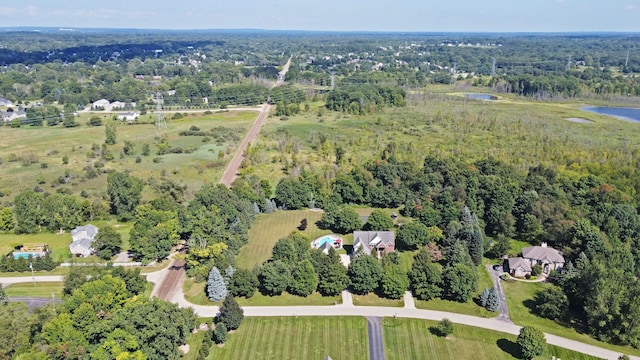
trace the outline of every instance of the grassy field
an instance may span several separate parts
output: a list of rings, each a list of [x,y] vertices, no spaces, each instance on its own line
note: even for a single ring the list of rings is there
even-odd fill
[[[360,295],[352,294],[354,305],[361,306],[373,306],[396,307],[403,307],[404,303],[403,299],[394,300],[381,297],[374,293],[370,293],[366,295]]]
[[[214,345],[211,349],[209,359],[214,360],[259,359],[264,360],[271,359],[275,360],[288,359],[323,359],[328,356],[335,360],[352,359],[368,359],[367,325],[365,319],[360,317],[272,317],[266,318],[252,317],[244,319],[241,326],[236,332],[229,334],[224,347],[220,348]]]
[[[188,185],[191,190],[197,189],[204,183],[219,179],[228,160],[258,113],[251,111],[233,111],[209,114],[199,113],[190,114],[179,120],[167,120],[167,129],[159,133],[152,123],[133,125],[117,124],[117,143],[108,147],[114,156],[114,160],[106,161],[89,157],[93,144],[101,146],[105,138],[105,126],[92,127],[86,125],[88,118],[94,114],[84,114],[76,121],[81,125],[75,128],[47,127],[0,128],[0,189],[6,194],[5,199],[9,200],[22,189],[33,188],[38,184],[37,180],[40,175],[46,182],[39,185],[46,191],[54,191],[59,187],[66,187],[77,194],[83,189],[91,194],[103,195],[106,189],[106,174],[93,179],[86,179],[84,168],[98,161],[104,163],[104,169],[130,170],[133,175],[143,178],[166,176],[177,182]],[[211,135],[206,143],[203,136],[179,136],[180,131],[188,130],[192,126],[197,126],[204,132],[220,126],[232,129],[233,136],[220,137],[218,141]],[[155,144],[157,134],[166,137],[170,146],[195,149],[191,154],[177,154],[155,155],[158,148]],[[133,155],[120,157],[125,139],[134,143]],[[142,152],[142,144],[150,144],[150,156],[141,156],[141,162],[137,164],[136,159]],[[69,171],[72,180],[64,186],[55,181]],[[97,113],[104,120],[112,118],[113,114]],[[154,120],[150,114],[142,116],[142,121]],[[68,156],[68,164],[64,165],[61,158]],[[30,159],[38,161],[33,164]]]
[[[294,211],[279,211],[269,214],[259,214],[249,231],[249,242],[241,250],[236,260],[236,266],[240,268],[252,269],[257,265],[259,265],[271,257],[271,250],[278,239],[285,237],[292,232],[297,230],[301,220],[305,217],[308,221],[308,226],[304,233],[312,240],[324,234],[332,233],[329,231],[318,229],[315,223],[321,218],[322,212],[306,210],[296,210]]]
[[[454,324],[454,332],[447,339],[433,334],[432,328],[437,327],[437,322],[415,319],[398,319],[384,318],[383,323],[383,335],[386,359],[391,360],[429,359],[434,360],[473,359],[511,360],[519,358],[519,350],[515,342],[516,336],[468,326]],[[547,346],[545,353],[535,359],[549,359],[553,356],[560,359],[585,360],[598,359],[593,357],[554,346]]]
[[[26,243],[44,243],[48,244],[51,251],[53,259],[57,261],[62,261],[70,257],[68,246],[71,241],[71,235],[67,232],[61,234],[55,233],[47,233],[43,232],[38,234],[18,235],[11,233],[4,233],[0,234],[0,254],[7,254],[13,251],[15,247],[20,246]]]
[[[521,325],[529,325],[537,327],[545,332],[575,340],[585,343],[632,355],[640,356],[640,350],[629,347],[619,346],[609,344],[598,341],[585,334],[581,334],[573,329],[564,327],[557,323],[551,320],[539,317],[533,314],[528,306],[533,298],[536,291],[544,288],[545,284],[539,283],[527,283],[514,281],[510,282],[503,281],[502,283],[508,303],[510,319],[516,324]]]
[[[11,297],[32,297],[51,298],[52,294],[58,299],[62,298],[63,292],[63,282],[37,282],[35,288],[33,282],[26,283],[12,284],[5,288],[5,293]]]
[[[313,305],[333,305],[342,303],[342,296],[330,297],[322,297],[319,293],[315,292],[306,297],[302,297],[284,293],[279,296],[266,296],[257,291],[252,298],[247,299],[242,297],[236,298],[240,306],[290,306]],[[221,305],[221,302],[216,303],[208,300],[205,293],[205,283],[195,283],[193,279],[187,278],[182,286],[185,292],[185,297],[189,302],[200,305]]]

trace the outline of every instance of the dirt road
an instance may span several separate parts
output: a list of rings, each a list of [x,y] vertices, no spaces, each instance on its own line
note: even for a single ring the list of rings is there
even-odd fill
[[[182,285],[185,274],[185,261],[181,259],[174,259],[164,275],[160,281],[160,284],[155,284],[158,288],[157,292],[154,295],[160,299],[170,301],[173,299],[175,293],[178,291],[182,292]]]
[[[238,174],[238,171],[244,157],[244,153],[249,143],[253,142],[257,136],[264,121],[265,120],[270,108],[270,104],[264,104],[258,116],[254,122],[251,128],[243,140],[234,156],[226,168],[220,181],[220,183],[228,187],[229,187],[236,178]]]

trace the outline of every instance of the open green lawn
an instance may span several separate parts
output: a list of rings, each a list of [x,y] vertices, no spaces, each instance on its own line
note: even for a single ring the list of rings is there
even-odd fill
[[[394,300],[381,297],[374,293],[370,293],[366,295],[362,295],[352,294],[354,305],[359,306],[373,306],[396,307],[403,307],[404,303],[403,299]]]
[[[333,305],[342,303],[342,296],[330,297],[325,297],[316,292],[306,297],[302,297],[285,293],[279,296],[266,296],[257,291],[252,298],[247,299],[242,297],[236,298],[240,306],[290,306],[313,305]],[[187,278],[183,284],[183,288],[185,292],[185,297],[189,302],[200,305],[221,305],[221,302],[212,302],[207,299],[205,291],[205,282],[199,283],[195,283],[193,279]]]
[[[544,288],[545,284],[539,283],[527,283],[515,281],[504,281],[502,282],[508,304],[510,317],[513,322],[518,325],[529,325],[537,327],[545,332],[605,348],[624,353],[640,356],[640,350],[629,347],[619,346],[613,345],[598,341],[585,334],[581,334],[573,329],[564,327],[554,321],[535,316],[526,305],[530,305],[536,291]]]
[[[323,359],[328,356],[335,360],[352,359],[368,360],[367,322],[363,317],[251,317],[244,319],[240,327],[236,332],[229,334],[224,347],[220,348],[214,345],[211,349],[209,359],[216,360],[258,359],[263,360],[271,359],[275,360],[290,359]]]
[[[16,246],[20,246],[26,243],[44,243],[48,244],[51,251],[53,259],[57,261],[62,261],[70,257],[68,246],[71,241],[71,236],[69,232],[61,233],[63,234],[53,233],[48,233],[45,232],[37,234],[19,235],[11,233],[4,233],[0,234],[0,254],[7,254],[13,251]]]
[[[219,180],[225,166],[257,115],[256,111],[233,111],[213,114],[193,113],[180,120],[167,120],[167,128],[160,133],[153,126],[154,114],[142,115],[141,120],[149,123],[135,125],[117,124],[117,143],[108,147],[115,159],[107,161],[89,157],[93,145],[101,146],[105,138],[105,126],[92,127],[85,124],[91,115],[98,115],[105,121],[115,115],[106,113],[84,114],[76,121],[80,126],[73,128],[45,127],[0,128],[0,188],[7,196],[2,200],[11,200],[21,189],[32,188],[39,185],[46,191],[55,192],[57,187],[66,187],[76,194],[83,190],[101,196],[106,191],[106,175],[102,174],[96,178],[86,179],[84,168],[99,161],[104,163],[104,169],[129,170],[133,175],[145,179],[152,177],[157,179],[164,175],[179,183],[186,184],[193,190],[198,190],[204,183]],[[217,140],[212,136],[205,140],[203,136],[179,136],[180,131],[188,130],[192,126],[198,126],[203,132],[221,126],[231,129],[233,136],[223,135]],[[155,135],[165,135],[170,146],[185,149],[194,149],[194,153],[156,155]],[[120,157],[125,139],[134,143],[133,155]],[[142,144],[150,144],[150,156],[141,156],[141,162],[136,163],[136,157],[142,155]],[[68,184],[60,185],[57,181],[67,170],[72,178]],[[61,162],[65,154],[69,160],[66,165]],[[45,184],[38,184],[38,176],[45,180]],[[29,158],[38,161],[33,163]],[[219,157],[220,151],[224,157]]]
[[[385,318],[382,325],[386,359],[393,360],[429,359],[434,360],[478,359],[507,360],[519,358],[519,349],[515,343],[516,336],[464,325],[454,324],[454,333],[447,338],[440,337],[432,333],[432,328],[437,326],[438,322],[416,319],[399,319]],[[554,346],[547,346],[545,353],[536,359],[549,359],[553,356],[560,359],[585,360],[598,359],[593,357]]]
[[[35,288],[33,282],[12,284],[5,288],[5,293],[10,297],[32,297],[51,298],[52,294],[57,298],[62,298],[63,292],[63,282],[36,282]]]
[[[296,210],[294,211],[278,211],[268,214],[259,214],[253,224],[249,232],[249,243],[242,247],[240,252],[236,259],[236,266],[240,268],[251,269],[270,258],[273,246],[278,239],[285,237],[297,229],[302,219],[306,218],[308,222],[308,227],[303,233],[309,237],[310,241],[324,234],[332,233],[329,231],[318,229],[315,223],[321,218],[322,212],[306,210]]]

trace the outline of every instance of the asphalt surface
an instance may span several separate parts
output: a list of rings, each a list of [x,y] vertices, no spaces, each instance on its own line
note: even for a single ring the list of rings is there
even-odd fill
[[[155,296],[163,300],[171,301],[175,295],[176,291],[182,292],[182,284],[186,273],[185,268],[185,261],[180,259],[173,259],[170,264],[161,280],[156,285],[157,291],[155,291]]]
[[[502,271],[494,270],[491,265],[487,265],[487,269],[492,277],[493,282],[498,294],[500,301],[499,313],[496,319],[502,321],[513,324],[510,318],[509,313],[508,306],[505,294],[501,283],[500,276],[502,273]]]
[[[382,334],[381,323],[382,317],[377,317],[367,316],[368,329],[369,349],[369,360],[385,360],[384,352],[384,348]]]
[[[57,304],[61,304],[63,300],[59,299],[30,297],[9,297],[8,300],[10,302],[22,302],[26,303],[28,307],[30,312],[33,312],[37,308],[42,307],[53,302]]]

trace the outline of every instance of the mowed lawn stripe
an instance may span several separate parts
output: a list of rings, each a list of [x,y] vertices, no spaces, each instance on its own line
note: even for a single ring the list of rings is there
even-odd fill
[[[361,317],[253,317],[244,319],[240,329],[228,335],[226,343],[221,349],[214,345],[211,349],[210,359],[320,359],[330,355],[334,360],[346,359],[363,360],[368,359],[366,320]]]
[[[438,326],[438,322],[415,319],[400,319],[384,318],[383,323],[383,334],[385,345],[385,355],[387,360],[403,359],[432,359],[439,360],[462,359],[490,359],[503,360],[516,359],[517,353],[516,336],[468,326],[454,324],[454,333],[447,338],[437,336],[431,332],[429,328]],[[553,346],[547,346],[544,354],[538,359],[548,359],[553,356],[564,359],[585,360],[592,360],[597,358]]]
[[[256,265],[260,265],[265,261],[270,258],[273,246],[280,238],[284,238],[292,232],[296,231],[302,219],[306,218],[308,222],[308,227],[303,233],[307,235],[312,240],[323,234],[330,233],[330,231],[319,230],[315,223],[322,217],[322,212],[306,210],[295,210],[293,211],[279,211],[269,214],[259,214],[253,224],[248,234],[248,243],[242,247],[240,252],[236,260],[237,267],[248,269],[252,270]]]

